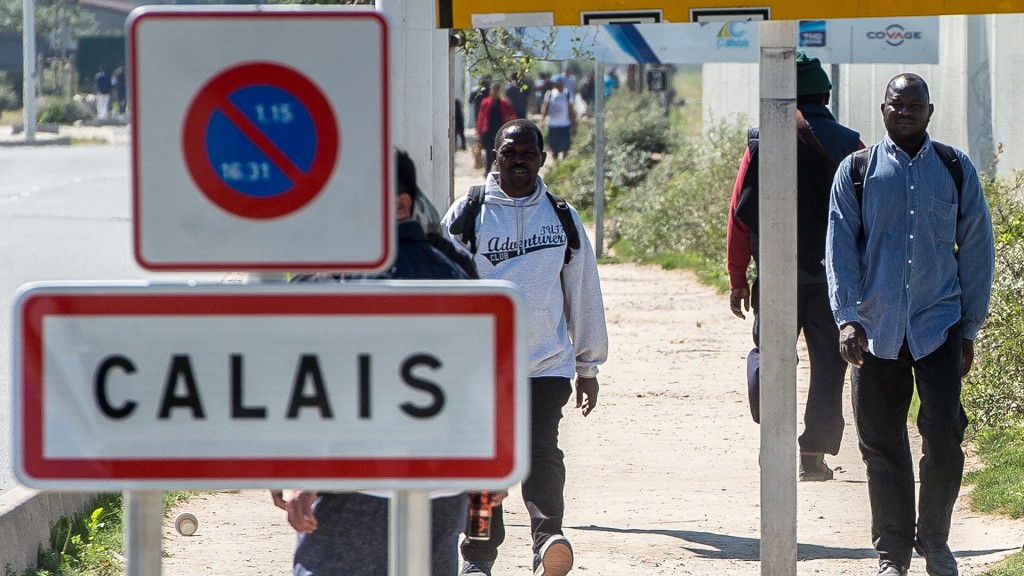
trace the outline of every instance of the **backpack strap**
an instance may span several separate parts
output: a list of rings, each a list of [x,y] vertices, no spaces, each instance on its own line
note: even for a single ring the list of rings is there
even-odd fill
[[[958,204],[963,184],[963,168],[958,157],[952,147],[936,141],[932,141],[933,148],[946,167],[955,184],[957,190]],[[864,182],[868,163],[876,145],[871,147],[859,150],[852,154],[851,169],[851,178],[855,189],[858,205],[862,202]]]
[[[452,222],[449,227],[449,231],[452,235],[460,237],[461,241],[469,247],[471,253],[475,254],[477,250],[476,221],[481,211],[484,201],[485,185],[479,184],[470,187],[467,196],[467,200],[462,211]]]
[[[800,110],[798,108],[796,112],[798,138],[813,148],[826,160],[833,173],[838,165],[835,159],[824,147],[820,141],[816,136]]]
[[[478,248],[476,230],[478,218],[481,212],[484,199],[485,185],[472,185],[467,194],[467,200],[461,213],[453,219],[449,227],[449,232],[454,236],[459,237],[462,242],[468,246],[472,254],[476,254]],[[567,202],[557,195],[547,192],[547,196],[554,209],[567,238],[564,261],[566,264],[571,260],[572,250],[578,250],[581,245],[580,236]]]
[[[957,191],[958,203],[959,205],[959,198],[962,191],[963,181],[963,169],[958,157],[952,147],[942,143],[932,140],[933,148],[945,165],[955,183]]]
[[[859,207],[862,204],[863,190],[867,167],[875,148],[875,144],[870,147],[861,149],[856,151],[851,154],[850,174]]]
[[[548,191],[547,196],[553,207],[561,225],[566,234],[567,238],[564,261],[564,264],[568,264],[571,260],[572,250],[577,250],[581,247],[579,232],[576,226],[567,202],[560,197]]]

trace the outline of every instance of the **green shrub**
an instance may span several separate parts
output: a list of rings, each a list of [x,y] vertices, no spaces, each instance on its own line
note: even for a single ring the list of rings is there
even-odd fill
[[[1024,397],[1020,393],[1024,379],[1024,300],[1020,297],[1024,289],[1024,188],[1024,173],[1017,173],[1012,177],[992,180],[984,185],[993,219],[996,262],[989,316],[976,341],[974,367],[965,380],[963,398],[965,407],[971,416],[973,430],[1024,422]]]
[[[119,526],[122,518],[122,495],[118,493],[107,493],[96,498],[90,506],[91,510],[71,518],[61,517],[51,529],[49,549],[40,548],[37,557],[37,568],[25,572],[34,576],[62,576],[76,574],[88,574],[98,576],[111,576],[123,573],[123,562],[120,552],[123,540],[111,524]]]
[[[672,132],[670,124],[663,115],[656,98],[649,94],[638,95],[631,94],[609,99],[605,115],[605,156],[604,165],[606,206],[611,210],[619,190],[635,186],[642,182],[672,144]],[[550,168],[545,178],[552,191],[568,200],[586,217],[592,215],[595,190],[594,131],[594,118],[588,117],[578,122],[577,132],[574,137],[572,153],[566,160]]]
[[[721,123],[713,127],[700,139],[689,139],[679,144],[672,154],[663,159],[642,184],[625,192],[616,207],[616,237],[628,240],[629,258],[640,261],[657,259],[667,253],[687,254],[686,260],[698,263],[697,269],[705,279],[717,284],[725,275],[725,237],[728,209],[737,168],[746,143],[746,126],[738,121]]]
[[[21,100],[20,91],[14,78],[8,73],[0,71],[0,111],[7,110],[15,110],[21,108]]]
[[[79,120],[83,120],[91,118],[93,114],[87,105],[71,98],[44,98],[38,108],[37,121],[42,122],[64,124],[69,124]]]

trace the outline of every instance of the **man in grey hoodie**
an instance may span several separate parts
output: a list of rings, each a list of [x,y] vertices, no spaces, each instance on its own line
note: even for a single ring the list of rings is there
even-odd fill
[[[472,253],[480,278],[509,280],[521,288],[528,314],[529,371],[531,394],[531,471],[522,484],[522,494],[530,515],[535,576],[564,576],[573,566],[572,546],[562,533],[565,476],[564,455],[558,447],[558,427],[563,408],[572,393],[571,379],[576,376],[576,406],[585,417],[596,407],[598,394],[598,366],[606,360],[608,345],[603,302],[595,257],[576,210],[566,204],[581,242],[567,254],[569,240],[539,171],[546,159],[541,131],[530,120],[516,119],[502,126],[495,140],[496,171],[488,175],[479,213],[473,223],[476,242],[468,243],[449,229],[467,207],[469,197],[457,199],[442,220],[442,228],[459,248]],[[489,574],[505,533],[501,505],[493,510],[491,539],[486,541],[466,540],[461,547],[464,562],[462,574]]]

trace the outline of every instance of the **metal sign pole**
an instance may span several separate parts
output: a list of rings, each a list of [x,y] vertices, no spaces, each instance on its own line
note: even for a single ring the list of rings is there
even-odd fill
[[[598,258],[603,257],[604,233],[604,208],[605,202],[604,185],[605,173],[604,169],[605,133],[604,62],[598,59],[595,63],[594,86],[594,113],[595,125],[594,142],[595,150],[594,159],[595,163],[594,176],[595,189],[594,204],[595,236],[595,253]]]
[[[124,495],[126,552],[127,562],[127,576],[157,576],[161,573],[162,551],[162,532],[163,498],[161,491],[126,491]]]
[[[420,489],[394,492],[389,505],[389,575],[394,576],[429,576],[431,565],[431,507],[428,492]]]

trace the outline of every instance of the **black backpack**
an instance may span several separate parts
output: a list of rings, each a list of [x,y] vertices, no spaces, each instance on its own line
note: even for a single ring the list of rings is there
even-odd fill
[[[797,175],[797,264],[800,269],[815,276],[824,276],[825,241],[827,230],[830,188],[838,163],[818,140],[798,109],[797,118],[797,164],[800,168]],[[733,215],[751,229],[751,247],[755,260],[758,259],[758,246],[754,244],[759,232],[759,129],[753,128],[748,131],[748,147],[750,151],[750,161],[742,185],[741,193]]]
[[[452,235],[457,236],[470,248],[470,252],[475,255],[477,251],[476,223],[482,208],[485,185],[472,185],[469,190],[463,211],[453,219],[449,227],[449,231]],[[574,222],[568,205],[565,200],[547,191],[546,195],[551,203],[567,237],[565,252],[564,263],[570,263],[572,250],[577,250],[581,247],[579,232]]]

